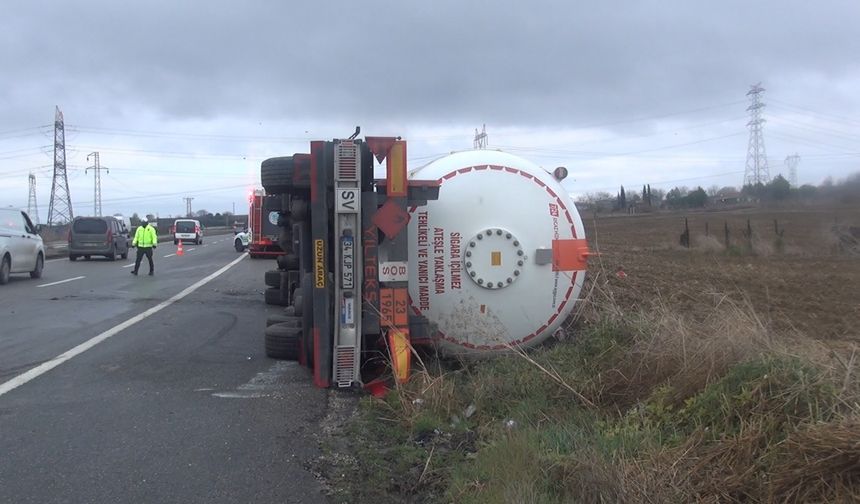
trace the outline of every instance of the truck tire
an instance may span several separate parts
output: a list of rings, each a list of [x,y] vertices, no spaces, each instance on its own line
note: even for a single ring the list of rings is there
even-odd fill
[[[264,276],[264,280],[265,284],[269,287],[276,288],[280,288],[281,284],[281,270],[270,270],[265,272]]]
[[[303,295],[300,291],[293,296],[293,302],[291,306],[294,308],[293,313],[298,317],[302,317],[304,312],[304,306]]]
[[[267,194],[282,194],[289,191],[292,184],[294,169],[294,165],[292,156],[268,158],[261,163],[261,182]]]
[[[266,327],[276,324],[284,324],[289,327],[302,327],[302,319],[298,317],[285,315],[286,314],[273,314],[268,317],[266,321]]]
[[[289,253],[284,255],[278,256],[277,261],[278,267],[283,270],[288,271],[294,270],[298,270],[299,266],[299,257],[295,254]]]
[[[282,227],[280,233],[279,232],[278,245],[287,253],[291,253],[293,250],[293,245],[292,232],[291,227]]]
[[[306,220],[308,215],[308,201],[303,199],[294,198],[291,203],[290,208],[290,214],[293,222],[300,222]]]
[[[267,288],[264,294],[265,303],[270,305],[283,306],[287,306],[287,300],[282,297],[280,288]]]
[[[300,344],[302,332],[301,328],[290,327],[283,323],[268,326],[265,330],[265,351],[267,356],[274,359],[293,360],[299,360]]]

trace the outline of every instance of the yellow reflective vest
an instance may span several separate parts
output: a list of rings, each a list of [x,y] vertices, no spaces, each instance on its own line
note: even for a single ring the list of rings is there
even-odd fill
[[[156,229],[151,225],[137,227],[133,241],[131,246],[145,247],[143,248],[156,246],[158,239]]]

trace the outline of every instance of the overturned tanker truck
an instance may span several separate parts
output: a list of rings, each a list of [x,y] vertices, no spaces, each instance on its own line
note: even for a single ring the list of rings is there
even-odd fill
[[[266,302],[285,307],[282,313],[268,317],[264,346],[269,357],[296,360],[310,368],[318,387],[355,387],[388,377],[401,381],[407,380],[414,348],[430,344],[446,355],[466,354],[477,356],[536,346],[556,332],[575,306],[584,280],[588,250],[580,215],[560,183],[567,171],[561,167],[551,173],[519,157],[499,151],[479,150],[454,153],[411,171],[407,167],[407,144],[398,137],[357,137],[358,132],[348,139],[310,142],[310,153],[267,159],[260,165],[266,208],[281,230],[277,241],[285,253],[277,258],[278,269],[266,272]],[[374,157],[385,169],[385,178],[374,179]]]

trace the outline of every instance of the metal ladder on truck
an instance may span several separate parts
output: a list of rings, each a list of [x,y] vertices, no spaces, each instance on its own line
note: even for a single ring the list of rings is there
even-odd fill
[[[354,137],[348,139],[310,142],[310,153],[269,159],[261,164],[261,177],[267,194],[280,195],[279,225],[282,229],[280,242],[287,253],[278,259],[279,271],[266,273],[266,283],[279,292],[277,297],[285,307],[284,313],[267,320],[266,351],[270,357],[298,360],[312,370],[314,383],[320,387],[355,387],[374,380],[390,369],[395,380],[404,381],[408,378],[413,342],[428,340],[430,335],[427,319],[408,310],[409,254],[408,225],[410,208],[418,207],[438,198],[439,186],[437,181],[408,180],[406,142],[396,137],[367,137],[363,140]],[[377,180],[373,176],[373,156],[381,163],[385,162],[386,178]]]

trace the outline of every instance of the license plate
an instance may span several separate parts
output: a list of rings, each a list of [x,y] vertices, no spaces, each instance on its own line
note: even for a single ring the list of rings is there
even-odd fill
[[[354,289],[354,238],[351,236],[343,236],[341,239],[341,282],[343,289]]]

